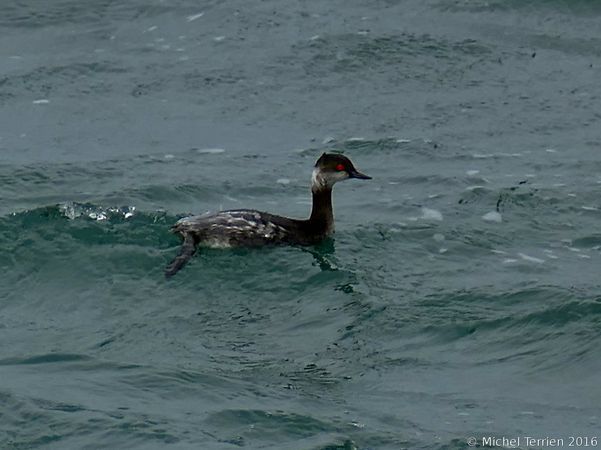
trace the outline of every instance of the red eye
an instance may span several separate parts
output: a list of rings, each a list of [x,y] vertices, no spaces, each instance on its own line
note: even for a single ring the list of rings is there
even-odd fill
[[[342,171],[346,169],[345,168],[343,164],[338,164],[336,167],[337,172],[338,171]]]

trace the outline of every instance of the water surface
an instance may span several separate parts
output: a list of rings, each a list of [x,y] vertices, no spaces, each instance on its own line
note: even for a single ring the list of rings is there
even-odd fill
[[[294,2],[88,1],[61,0],[47,3],[10,1],[0,19],[0,265],[4,274],[0,289],[0,448],[68,449],[97,448],[466,449],[469,436],[596,437],[600,418],[601,297],[599,293],[601,160],[599,126],[601,8],[593,1],[462,1],[446,0]],[[250,207],[302,218],[310,210],[308,186],[312,165],[322,151],[342,151],[374,180],[344,182],[335,188],[336,240],[311,249],[287,248],[203,252],[167,283],[162,268],[177,253],[178,239],[167,230],[182,215],[226,208]]]

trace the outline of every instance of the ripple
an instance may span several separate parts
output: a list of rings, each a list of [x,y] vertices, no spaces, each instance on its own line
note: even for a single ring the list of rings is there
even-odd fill
[[[40,364],[46,364],[68,362],[76,362],[90,360],[86,355],[73,354],[49,353],[49,354],[23,358],[9,358],[0,360],[0,365],[19,365],[23,364],[27,365]]]

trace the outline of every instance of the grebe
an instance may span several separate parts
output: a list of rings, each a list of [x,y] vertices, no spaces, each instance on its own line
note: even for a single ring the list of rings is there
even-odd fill
[[[332,204],[332,187],[336,182],[351,178],[362,179],[371,179],[371,177],[359,172],[348,158],[340,154],[323,153],[316,163],[312,175],[311,185],[312,197],[312,209],[310,217],[304,220],[294,219],[249,209],[230,210],[182,218],[171,228],[172,232],[181,235],[183,243],[178,256],[165,268],[165,276],[169,278],[179,271],[195,253],[197,246],[214,248],[251,247],[282,244],[289,245],[311,245],[319,243],[334,232],[334,220]]]

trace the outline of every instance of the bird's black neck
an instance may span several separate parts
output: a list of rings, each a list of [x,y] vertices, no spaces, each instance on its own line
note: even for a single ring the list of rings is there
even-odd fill
[[[308,222],[314,230],[327,235],[331,233],[334,229],[334,222],[332,202],[332,192],[331,188],[312,189],[312,208],[311,215]]]

